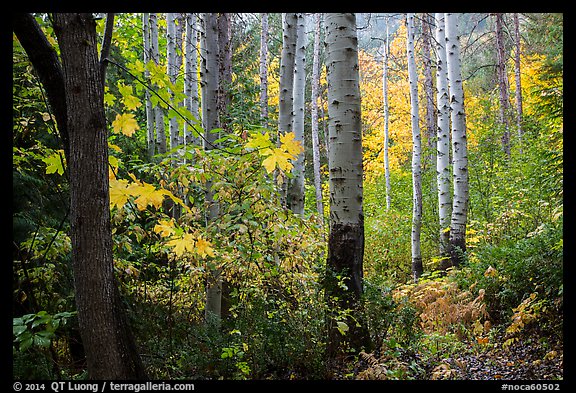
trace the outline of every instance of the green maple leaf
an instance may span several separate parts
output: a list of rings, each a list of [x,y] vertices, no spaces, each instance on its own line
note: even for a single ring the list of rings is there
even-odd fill
[[[63,160],[62,156],[63,150],[58,150],[50,156],[43,159],[43,160],[47,165],[46,174],[57,173],[60,175],[64,174]]]
[[[249,139],[245,146],[248,148],[260,149],[273,147],[273,145],[271,141],[270,140],[270,135],[267,133],[264,134],[257,132],[253,134],[252,134]]]

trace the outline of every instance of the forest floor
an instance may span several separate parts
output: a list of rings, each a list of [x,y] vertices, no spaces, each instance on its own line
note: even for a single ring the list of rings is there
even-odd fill
[[[378,351],[361,356],[355,370],[355,379],[407,379],[429,379],[472,380],[563,380],[563,342],[550,343],[550,338],[531,336],[520,339],[507,347],[500,345],[505,339],[497,340],[497,344],[465,343],[466,349],[447,356],[437,353],[432,357],[413,352],[398,350],[393,358]],[[398,369],[404,369],[404,373],[398,373]],[[404,378],[397,377],[404,374]]]

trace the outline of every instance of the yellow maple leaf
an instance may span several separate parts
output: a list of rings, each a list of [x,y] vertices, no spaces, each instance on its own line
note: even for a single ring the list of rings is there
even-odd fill
[[[134,196],[138,196],[135,202],[139,210],[142,211],[150,204],[157,208],[161,206],[164,199],[164,196],[168,194],[168,191],[161,189],[157,190],[153,185],[145,182],[141,182],[143,184],[130,187],[132,192]]]
[[[173,249],[171,251],[179,257],[183,256],[186,252],[190,253],[194,252],[195,239],[192,234],[186,233],[184,235],[178,238],[169,241],[165,244]]]
[[[208,255],[212,257],[214,257],[214,251],[210,242],[199,237],[196,241],[196,253],[200,255],[204,258]]]
[[[281,146],[285,151],[293,156],[297,156],[299,154],[304,151],[301,141],[294,140],[295,135],[292,131],[281,136],[280,137]]]
[[[159,233],[161,237],[168,237],[175,233],[174,224],[172,220],[160,220],[158,224],[155,225],[154,230],[155,233]]]
[[[266,169],[268,173],[273,172],[277,165],[282,171],[289,172],[293,167],[292,163],[289,160],[294,157],[285,151],[281,148],[275,148],[269,156],[263,161],[263,165]]]
[[[115,179],[110,179],[109,191],[110,193],[110,208],[113,208],[115,206],[120,210],[126,203],[131,194],[129,188],[129,184],[127,180],[113,178]]]
[[[120,115],[119,113],[116,117],[112,124],[114,132],[117,133],[121,132],[125,135],[131,137],[136,131],[136,130],[140,129],[135,119],[133,114],[127,113]]]

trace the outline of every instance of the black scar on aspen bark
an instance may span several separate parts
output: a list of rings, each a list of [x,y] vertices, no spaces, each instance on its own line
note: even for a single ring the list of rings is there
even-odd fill
[[[334,321],[329,322],[329,343],[327,351],[329,357],[336,356],[343,348],[344,340],[352,347],[357,349],[364,348],[370,348],[371,344],[367,328],[363,320],[363,313],[360,300],[363,292],[363,272],[364,236],[363,218],[361,215],[359,224],[336,224],[331,227],[329,239],[329,251],[325,286],[328,303],[343,310],[348,309],[354,310],[352,314],[356,320],[346,320],[349,330],[344,337],[334,325]],[[338,285],[337,275],[342,276],[346,289]],[[337,302],[333,302],[330,298],[338,298]],[[357,326],[356,321],[361,325]]]

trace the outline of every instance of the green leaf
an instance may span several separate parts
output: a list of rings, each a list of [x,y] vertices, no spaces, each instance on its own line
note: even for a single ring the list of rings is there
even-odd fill
[[[44,348],[48,348],[50,345],[51,341],[49,337],[48,337],[44,334],[39,334],[45,332],[41,332],[33,336],[33,344]]]
[[[342,335],[345,335],[346,333],[349,329],[348,325],[346,323],[339,321],[337,321],[337,328]]]
[[[25,351],[32,346],[33,342],[33,337],[30,333],[30,336],[24,339],[20,342],[19,350],[22,352]]]
[[[13,328],[13,335],[18,336],[19,336],[28,329],[27,328],[27,327],[23,325],[14,325]]]
[[[55,152],[55,153],[48,157],[42,160],[47,164],[46,174],[57,173],[62,176],[64,172],[63,159],[60,153],[64,150],[59,150]]]

